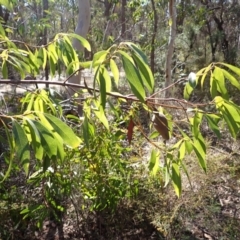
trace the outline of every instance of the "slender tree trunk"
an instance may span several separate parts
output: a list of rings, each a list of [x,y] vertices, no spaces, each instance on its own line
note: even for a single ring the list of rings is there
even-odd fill
[[[126,0],[122,0],[122,4],[121,17],[121,36],[124,40],[125,39],[126,29]]]
[[[79,9],[78,17],[78,21],[76,29],[75,28],[75,33],[85,38],[88,32],[90,25],[90,1],[88,0],[78,0],[78,11]],[[76,39],[73,40],[73,45],[75,49],[76,50],[80,53],[83,49],[82,44],[81,46],[80,42]]]
[[[154,75],[155,69],[155,43],[157,31],[157,21],[158,21],[156,9],[154,0],[151,0],[152,7],[154,16],[153,28],[153,32],[152,36],[151,45],[150,62],[151,70],[153,73]]]
[[[168,47],[166,60],[165,79],[165,88],[167,88],[172,82],[172,72],[171,74],[172,68],[172,61],[174,50],[174,43],[176,35],[176,4],[175,0],[169,0],[169,21],[170,29]],[[171,90],[169,87],[165,92],[165,97],[171,97]]]
[[[47,14],[48,16],[47,12],[49,8],[48,0],[43,0],[42,3],[43,6],[42,11],[43,11],[42,15],[43,19],[47,18]],[[42,38],[43,38],[43,45],[46,45],[48,41],[47,38],[47,33],[48,35],[47,28],[48,27],[44,27]],[[48,66],[46,66],[45,71],[45,79],[48,80],[49,80],[49,70]],[[46,88],[50,87],[48,86],[50,85],[46,84]]]
[[[74,0],[71,1],[72,5],[72,17],[73,27],[75,30],[76,27],[74,15]]]
[[[77,26],[75,30],[75,33],[85,38],[88,32],[90,25],[90,1],[88,0],[78,0],[78,11],[79,9],[78,17],[78,21]],[[81,74],[79,71],[77,74],[71,77],[68,81],[69,83],[73,83],[77,84],[81,83]],[[75,50],[79,53],[83,52],[83,47],[77,39],[74,39],[73,42],[73,46]],[[82,115],[82,108],[80,105],[81,100],[78,100],[78,114],[81,115]],[[71,96],[79,89],[74,89],[70,88],[69,91],[70,96]]]

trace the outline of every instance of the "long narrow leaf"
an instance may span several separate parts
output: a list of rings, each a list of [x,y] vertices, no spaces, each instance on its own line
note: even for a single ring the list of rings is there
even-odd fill
[[[17,121],[13,120],[12,122],[13,132],[13,136],[15,143],[16,157],[21,160],[20,161],[21,165],[22,165],[26,175],[28,175],[30,158],[30,149],[27,137],[25,133],[25,132],[21,126]]]
[[[125,71],[127,79],[131,87],[131,89],[135,95],[140,101],[144,102],[145,98],[145,92],[144,87],[142,83],[141,77],[138,70],[130,60],[123,55],[122,54],[123,67]]]
[[[60,135],[63,140],[64,143],[74,148],[78,147],[81,142],[80,140],[75,134],[72,129],[59,119],[56,117],[52,115],[45,113],[44,115],[49,122],[52,126],[54,130],[55,131]]]

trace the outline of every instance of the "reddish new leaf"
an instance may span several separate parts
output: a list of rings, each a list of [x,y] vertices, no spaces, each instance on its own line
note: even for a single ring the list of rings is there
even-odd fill
[[[135,124],[134,123],[131,117],[129,123],[128,127],[127,138],[129,142],[129,144],[131,144],[133,133],[133,129]]]

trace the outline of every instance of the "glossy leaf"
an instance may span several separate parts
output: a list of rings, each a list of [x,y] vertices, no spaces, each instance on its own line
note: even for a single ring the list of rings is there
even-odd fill
[[[214,76],[211,72],[210,81],[210,93],[213,99],[214,98],[217,96],[218,93],[217,90],[217,83],[214,78]]]
[[[89,138],[90,140],[89,132],[88,121],[87,117],[85,117],[83,123],[82,127],[83,133],[83,138],[85,143],[88,148],[89,146]]]
[[[50,158],[52,157],[56,157],[57,155],[57,145],[56,141],[53,136],[50,130],[45,127],[42,123],[34,120],[32,120],[33,123],[36,127],[38,131],[41,138],[41,144],[44,150],[44,154],[45,152]]]
[[[71,33],[67,35],[70,35],[68,36],[78,39],[80,41],[81,45],[89,51],[91,51],[91,47],[89,43],[86,39],[79,35],[74,33]]]
[[[206,164],[206,148],[205,143],[203,138],[198,135],[198,139],[194,139],[193,146],[194,151],[198,158],[199,163],[202,169],[206,172],[207,169]]]
[[[189,100],[190,96],[194,89],[190,84],[191,83],[187,82],[184,88],[184,99]]]
[[[199,77],[201,85],[201,89],[203,89],[203,85],[206,77],[209,72],[212,68],[212,67],[211,63],[209,66],[200,70],[197,74],[198,78]]]
[[[227,71],[225,69],[221,69],[226,79],[227,78],[231,83],[231,84],[240,90],[240,84],[238,80]],[[240,73],[240,68],[239,71]]]
[[[220,63],[223,65],[227,67],[234,72],[239,76],[240,76],[240,68],[237,67],[229,64],[224,63]]]
[[[181,178],[179,165],[175,163],[173,163],[172,166],[172,180],[175,191],[177,196],[180,197],[182,191],[182,187]]]
[[[186,151],[186,146],[184,142],[183,142],[179,148],[178,153],[178,160],[182,161],[184,159]]]
[[[211,130],[215,133],[218,138],[222,137],[221,136],[221,135],[218,125],[217,125],[220,119],[219,117],[215,118],[213,114],[206,114],[205,117],[207,120],[209,126]]]
[[[8,77],[8,71],[7,66],[7,62],[4,60],[2,63],[2,74],[4,79],[7,79]]]
[[[222,95],[225,99],[228,99],[229,98],[228,95],[225,85],[225,81],[224,76],[222,71],[223,70],[217,67],[216,66],[213,73],[214,79],[217,83],[217,89]]]
[[[130,85],[132,91],[139,100],[143,102],[145,101],[145,92],[140,75],[138,70],[130,60],[123,55],[122,56],[123,66],[126,76],[127,79]]]
[[[103,124],[106,128],[108,131],[109,129],[109,124],[107,119],[105,115],[103,107],[100,105],[97,110],[94,110],[95,115],[98,117],[98,118]]]
[[[157,173],[160,169],[160,161],[159,163],[160,155],[160,151],[155,149],[153,149],[151,153],[151,155],[149,163],[148,168],[151,174],[155,177]]]
[[[13,137],[15,142],[15,146],[16,156],[20,161],[21,165],[22,165],[26,175],[28,175],[30,158],[30,150],[28,140],[26,135],[22,127],[21,126],[17,121],[13,120],[12,123],[13,133]]]
[[[35,155],[36,159],[41,160],[42,160],[44,155],[44,151],[43,147],[41,143],[41,137],[37,128],[32,120],[28,118],[24,118],[25,122],[26,120],[26,125],[27,125],[31,135],[31,145],[33,148]]]
[[[59,134],[65,144],[74,148],[78,147],[81,142],[80,140],[75,134],[72,129],[63,122],[58,118],[50,114],[45,113],[44,115],[49,122],[52,126],[54,130],[58,134]]]
[[[118,86],[119,78],[119,71],[117,65],[113,59],[110,59],[110,68],[113,75],[113,76],[116,86]]]
[[[144,86],[148,89],[150,93],[152,93],[154,89],[154,78],[150,68],[149,67],[143,60],[142,58],[141,58],[137,55],[132,54],[132,56],[137,66],[143,82]]]
[[[98,66],[98,65],[103,63],[106,59],[107,56],[109,52],[105,50],[101,50],[103,51],[100,51],[94,54],[92,63],[93,67]]]
[[[159,135],[160,135],[158,131],[155,131],[151,133],[149,137],[149,139],[153,139],[159,137]]]
[[[14,146],[14,142],[10,134],[10,132],[7,126],[4,121],[0,118],[0,123],[1,121],[2,125],[4,128],[6,134],[9,147],[9,152],[8,157],[5,153],[4,158],[7,163],[8,161],[8,168],[6,172],[3,177],[3,178],[0,182],[1,183],[5,181],[8,177],[9,176],[12,169],[14,157],[14,151],[15,153]]]
[[[148,60],[146,55],[140,48],[140,47],[135,44],[131,42],[123,42],[123,44],[128,46],[135,54],[136,56],[136,54],[143,60],[145,64],[148,64]]]
[[[106,103],[106,82],[102,72],[101,69],[98,71],[98,75],[100,87],[100,94],[101,104],[103,108],[104,109],[105,109]]]

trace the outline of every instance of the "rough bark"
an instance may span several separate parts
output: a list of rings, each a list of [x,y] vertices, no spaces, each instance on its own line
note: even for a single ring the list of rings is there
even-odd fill
[[[171,97],[171,89],[167,87],[170,85],[171,85],[172,81],[172,72],[171,74],[172,68],[172,61],[174,50],[174,43],[176,35],[176,4],[175,0],[169,0],[169,11],[170,27],[169,39],[168,46],[166,61],[165,78],[165,86],[166,90],[165,93],[165,97]]]

